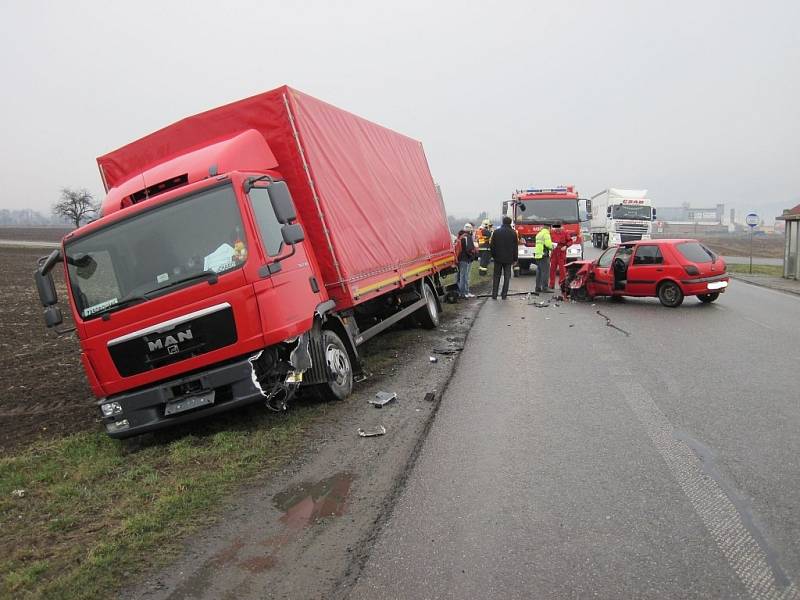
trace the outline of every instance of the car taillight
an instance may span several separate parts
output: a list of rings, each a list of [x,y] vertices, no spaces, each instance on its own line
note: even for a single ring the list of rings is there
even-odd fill
[[[684,265],[684,269],[688,275],[696,276],[700,274],[700,273],[697,267],[693,265]]]

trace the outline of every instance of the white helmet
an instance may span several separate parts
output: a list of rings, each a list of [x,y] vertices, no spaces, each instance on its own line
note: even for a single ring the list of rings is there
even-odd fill
[[[473,229],[473,225],[469,222],[465,224],[463,228],[466,231],[470,231]]]

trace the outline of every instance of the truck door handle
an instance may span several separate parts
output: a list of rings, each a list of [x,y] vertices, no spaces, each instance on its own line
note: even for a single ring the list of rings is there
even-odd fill
[[[664,269],[662,268],[657,268],[656,271],[659,272],[663,272]]]

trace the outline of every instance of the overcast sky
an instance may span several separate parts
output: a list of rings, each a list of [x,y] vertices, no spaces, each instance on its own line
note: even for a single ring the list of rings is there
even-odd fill
[[[33,208],[47,213],[61,186],[84,187],[103,197],[95,157],[178,119],[285,83],[422,141],[435,178],[441,185],[448,211],[458,215],[500,212],[500,205],[517,187],[575,184],[583,197],[609,187],[648,188],[657,206],[726,204],[743,210],[758,209],[768,220],[782,208],[800,203],[800,1],[649,1],[400,2],[254,2],[214,1],[45,2],[0,0],[1,93],[0,98],[0,208]]]

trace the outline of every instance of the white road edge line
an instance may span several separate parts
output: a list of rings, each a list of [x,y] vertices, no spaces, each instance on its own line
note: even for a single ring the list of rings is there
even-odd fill
[[[752,598],[756,600],[795,600],[800,598],[800,592],[793,581],[787,575],[788,585],[784,586],[779,585],[765,553],[743,523],[740,514],[723,489],[704,472],[700,461],[688,445],[674,436],[675,429],[644,388],[637,383],[628,383],[618,389],[626,402],[643,425],[648,435],[709,532]],[[614,365],[610,367],[620,376],[627,376],[624,365]]]

